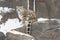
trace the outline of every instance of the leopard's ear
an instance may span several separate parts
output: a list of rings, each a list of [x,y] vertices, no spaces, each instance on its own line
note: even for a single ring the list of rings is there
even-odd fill
[[[19,8],[19,6],[16,6],[16,8]]]

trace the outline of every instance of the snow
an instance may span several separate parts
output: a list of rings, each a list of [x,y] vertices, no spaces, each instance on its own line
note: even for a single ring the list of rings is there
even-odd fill
[[[39,23],[45,23],[49,20],[54,21],[55,20],[59,23],[60,23],[60,19],[54,19],[42,18],[38,18],[37,21]]]
[[[20,23],[19,20],[20,19],[16,18],[14,19],[8,19],[6,22],[6,23],[1,24],[0,27],[0,31],[2,31],[5,35],[6,33],[7,32],[13,29],[19,28],[24,26],[24,24],[22,24],[22,20]]]
[[[0,31],[4,33],[6,37],[6,33],[9,32],[13,33],[14,34],[24,35],[29,37],[33,37],[31,35],[20,32],[13,30],[11,29],[14,29],[19,28],[24,26],[24,24],[22,24],[22,20],[20,23],[18,19],[19,18],[14,18],[16,19],[9,19],[6,21],[7,22],[2,24],[1,23],[0,28],[1,26]],[[33,38],[32,40],[34,40]],[[12,30],[12,31],[11,32],[11,30]]]
[[[44,18],[38,18],[37,21],[46,21],[50,19]]]
[[[2,7],[0,7],[0,13],[4,12],[3,13],[11,12],[15,10],[14,8]]]
[[[24,24],[22,24],[22,20],[20,23],[19,20],[20,19],[16,18],[14,19],[9,19],[5,22],[7,23],[4,23],[0,24],[0,31],[2,31],[5,35],[6,33],[7,32],[13,29],[19,28],[24,26]],[[43,22],[43,23],[48,20],[50,20],[46,18],[39,18],[38,17],[37,22]],[[2,17],[0,14],[0,22]],[[58,19],[49,19],[51,20],[56,20]]]
[[[46,21],[50,20],[47,18],[38,18],[37,21],[39,23],[46,23]]]
[[[20,28],[24,26],[24,24],[22,24],[22,20],[20,23],[19,20],[20,19],[16,18],[14,19],[9,19],[4,23],[0,24],[0,31],[4,33],[6,37],[6,33],[9,32],[13,33],[14,34],[18,34],[27,36],[32,37],[31,35],[27,34],[21,32],[15,31],[12,29]],[[0,13],[2,13],[13,12],[11,11],[16,9],[5,7],[0,7]],[[0,22],[2,18],[2,15],[0,15]],[[34,40],[33,38],[32,40]],[[14,31],[11,31],[12,30]]]
[[[58,19],[56,19],[49,19],[53,21],[56,20]]]
[[[0,15],[0,22],[2,18],[2,15]]]

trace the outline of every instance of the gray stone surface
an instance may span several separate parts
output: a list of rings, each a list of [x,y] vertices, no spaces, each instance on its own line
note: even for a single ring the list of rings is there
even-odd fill
[[[20,28],[14,29],[15,30],[21,32],[26,33],[26,27],[25,26]]]
[[[0,40],[5,40],[5,36],[3,32],[0,32]]]
[[[59,35],[60,32],[60,29],[57,28],[60,28],[60,26],[57,25],[59,24],[55,22],[57,21],[48,21],[48,23],[36,23],[32,24],[32,31],[31,35],[34,36],[35,40],[59,40],[60,35],[59,37],[60,33]],[[23,27],[21,28],[15,29],[15,30],[25,33],[26,29],[25,31],[25,27]],[[50,22],[50,23],[49,24],[49,22]]]
[[[55,27],[53,23],[50,27],[49,25],[45,23],[46,24],[41,23],[37,24],[37,23],[33,25],[32,28],[32,34],[30,34],[36,38],[36,40],[59,40],[60,34],[58,33],[60,33],[60,29],[56,28],[57,24]],[[57,36],[58,34],[59,36]],[[59,27],[60,27],[60,26],[59,25]]]
[[[26,34],[21,34],[23,33],[19,34],[18,33],[16,34],[9,32],[8,32],[6,33],[7,37],[7,40],[34,40],[34,38],[33,37]],[[12,30],[12,32],[13,32],[13,31]]]

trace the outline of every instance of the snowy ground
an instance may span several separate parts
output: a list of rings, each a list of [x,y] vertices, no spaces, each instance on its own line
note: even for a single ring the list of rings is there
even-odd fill
[[[0,30],[1,31],[5,34],[6,37],[6,33],[9,32],[15,34],[24,35],[32,38],[32,40],[34,40],[34,37],[28,34],[27,34],[20,32],[14,30],[12,31],[10,30],[14,29],[19,28],[24,26],[24,23],[23,25],[21,20],[21,22],[18,21],[20,20],[16,18],[14,19],[8,19],[6,22],[6,23],[1,24],[0,27],[1,27]]]
[[[54,20],[58,22],[59,23],[60,23],[60,19],[54,19],[42,18],[38,18],[37,21],[39,23],[45,23],[49,20],[54,21]]]
[[[16,9],[5,7],[0,7],[0,13],[4,13],[11,12]]]
[[[7,23],[2,23],[0,26],[0,31],[3,31],[5,33],[13,29],[19,28],[24,26],[24,24],[22,24],[22,20],[20,23],[19,20],[20,19],[16,18],[14,19],[9,19],[5,22]],[[49,20],[49,19],[45,18],[38,18],[37,21],[39,23],[44,23]],[[56,19],[50,19],[51,20],[58,20]],[[0,20],[2,18],[1,16]]]
[[[22,24],[22,20],[20,23],[19,20],[17,18],[15,19],[8,19],[8,21],[6,21],[6,23],[1,24],[0,27],[0,31],[4,32],[6,35],[6,32],[10,31],[10,30],[18,28],[23,27],[24,24]]]

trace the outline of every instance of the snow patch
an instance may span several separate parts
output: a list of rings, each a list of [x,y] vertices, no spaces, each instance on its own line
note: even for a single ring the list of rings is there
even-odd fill
[[[2,15],[0,15],[0,22],[2,18]]]
[[[50,20],[46,18],[38,18],[37,21],[39,23],[46,23],[46,21]]]
[[[1,12],[5,13],[9,12],[9,13],[15,10],[14,8],[2,7],[0,7],[0,13],[3,13]]]
[[[19,28],[24,26],[24,24],[22,24],[22,20],[20,23],[17,17],[16,19],[8,19],[6,22],[6,23],[1,24],[0,27],[0,31],[2,31],[5,35],[6,33],[7,32],[13,29]]]

